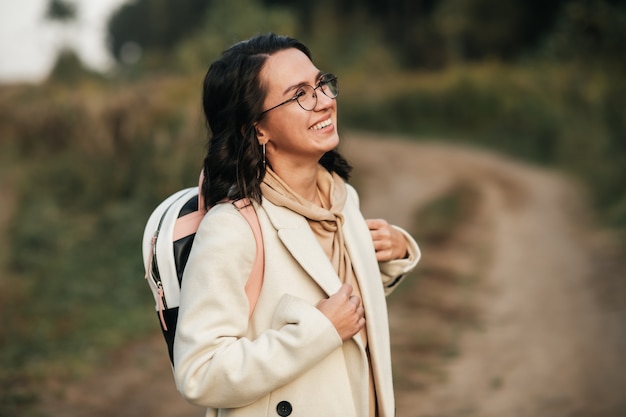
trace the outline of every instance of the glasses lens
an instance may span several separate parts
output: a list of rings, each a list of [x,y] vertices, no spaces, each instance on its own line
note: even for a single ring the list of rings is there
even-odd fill
[[[314,88],[312,86],[306,85],[299,88],[296,94],[296,99],[298,103],[304,110],[311,111],[317,106],[317,96],[315,90],[319,89],[327,96],[330,98],[336,98],[338,94],[338,89],[337,78],[331,74],[325,74],[318,83],[318,87]]]
[[[310,111],[314,109],[317,103],[317,99],[313,87],[306,85],[300,88],[297,93],[296,98],[299,105],[305,110]]]
[[[331,98],[336,98],[338,94],[338,86],[337,79],[334,75],[330,74],[326,74],[320,83],[321,89],[325,95]]]

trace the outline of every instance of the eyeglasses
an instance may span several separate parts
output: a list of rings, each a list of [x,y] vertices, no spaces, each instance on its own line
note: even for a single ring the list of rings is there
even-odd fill
[[[303,85],[298,88],[295,95],[291,98],[281,103],[262,112],[261,115],[266,113],[281,106],[295,101],[299,104],[301,108],[307,111],[312,111],[317,105],[317,95],[316,90],[320,89],[326,96],[332,99],[336,98],[338,94],[338,86],[337,77],[332,74],[323,74],[315,87],[308,85]]]

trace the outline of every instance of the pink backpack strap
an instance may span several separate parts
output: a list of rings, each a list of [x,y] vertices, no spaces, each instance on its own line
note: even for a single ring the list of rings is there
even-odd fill
[[[250,307],[249,317],[251,317],[259,297],[264,279],[264,248],[261,228],[257,214],[251,201],[247,197],[239,200],[233,201],[233,204],[246,220],[252,229],[256,245],[256,255],[248,281],[245,288]],[[202,190],[202,186],[204,178],[204,170],[201,170],[198,189],[198,212],[203,216],[207,211]]]
[[[185,215],[177,219],[174,226],[173,237],[172,241],[175,241],[192,234],[196,232],[200,223],[207,211],[202,190],[202,185],[204,177],[203,170],[201,171],[198,182],[198,210]]]
[[[253,232],[256,244],[256,255],[248,281],[245,288],[248,298],[250,306],[250,316],[252,315],[260,294],[264,277],[264,247],[261,229],[257,213],[251,201],[247,197],[233,202],[235,206],[248,222]]]

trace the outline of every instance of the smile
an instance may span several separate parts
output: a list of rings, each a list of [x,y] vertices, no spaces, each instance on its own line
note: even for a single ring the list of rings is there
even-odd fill
[[[332,124],[332,119],[330,118],[317,124],[309,128],[309,129],[314,130],[319,130],[324,128]]]

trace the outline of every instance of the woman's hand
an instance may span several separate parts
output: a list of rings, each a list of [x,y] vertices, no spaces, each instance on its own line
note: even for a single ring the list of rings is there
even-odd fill
[[[378,261],[386,261],[404,258],[407,256],[407,244],[405,239],[401,232],[394,228],[386,221],[382,219],[368,219],[366,222],[369,228],[372,238]]]
[[[362,329],[365,325],[364,310],[359,297],[355,295],[351,295],[353,289],[350,284],[343,284],[339,291],[328,298],[320,301],[317,307],[332,323],[343,341],[348,340]]]

